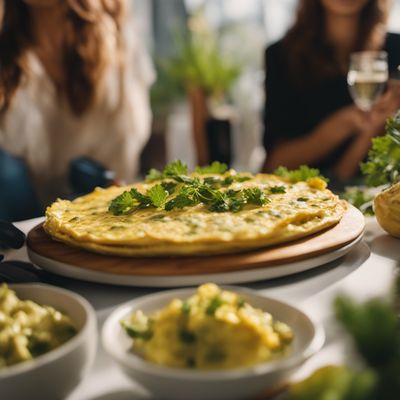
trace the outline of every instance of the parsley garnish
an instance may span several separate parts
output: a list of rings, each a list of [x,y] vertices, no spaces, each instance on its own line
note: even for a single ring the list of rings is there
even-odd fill
[[[163,178],[163,174],[159,170],[152,168],[152,170],[151,168],[145,178],[147,182],[151,182],[153,181],[160,180]]]
[[[274,171],[274,174],[285,178],[294,183],[302,181],[306,181],[311,178],[318,177],[328,182],[328,179],[320,175],[320,171],[318,169],[310,167],[303,165],[297,169],[293,170],[289,170],[285,167],[281,166]]]
[[[196,202],[194,201],[190,198],[182,194],[179,194],[174,198],[168,201],[165,205],[165,209],[166,211],[170,211],[177,208],[184,208],[184,207],[196,205]]]
[[[152,205],[158,208],[164,208],[167,198],[169,194],[168,191],[165,190],[162,185],[158,184],[148,190],[147,193],[148,197],[151,199]]]
[[[134,201],[130,195],[129,192],[125,191],[120,195],[112,200],[109,207],[109,211],[113,213],[115,215],[119,215],[129,210],[133,207],[134,203]]]
[[[210,165],[202,167],[197,167],[195,168],[195,172],[199,174],[221,174],[225,173],[228,169],[228,167],[226,164],[218,162],[219,161],[215,161]]]
[[[144,326],[130,322],[126,321],[121,321],[121,325],[129,336],[132,338],[137,339],[139,338],[145,340],[149,340],[153,336],[153,332],[152,331],[148,325]]]
[[[262,206],[266,204],[269,200],[264,192],[257,187],[233,190],[228,188],[232,183],[250,180],[253,176],[249,174],[238,174],[226,172],[227,167],[223,164],[216,162],[209,166],[196,169],[198,174],[207,173],[219,173],[221,177],[215,176],[197,177],[188,175],[187,166],[180,161],[175,161],[165,167],[162,172],[152,169],[146,177],[147,182],[160,181],[153,186],[144,193],[139,192],[135,187],[128,192],[126,191],[111,201],[109,211],[116,215],[126,214],[137,209],[152,207],[169,211],[176,209],[204,204],[210,212],[239,212],[247,204]]]
[[[235,182],[243,182],[251,179],[251,176],[246,175],[242,175],[238,174],[239,175],[231,175],[225,178],[222,183],[223,185],[228,186]]]
[[[218,308],[224,304],[224,302],[220,296],[218,295],[216,295],[216,296],[212,298],[210,302],[205,311],[207,315],[212,316],[213,316]]]
[[[173,178],[180,175],[188,175],[188,169],[186,164],[179,160],[177,160],[167,165],[162,172],[155,169],[150,169],[149,173],[146,176],[145,181],[150,182],[170,177]]]
[[[254,188],[250,188],[244,189],[244,194],[246,199],[248,203],[258,205],[263,205],[270,201],[267,199],[265,194],[262,190],[257,187],[252,187]]]
[[[176,161],[171,163],[166,166],[163,172],[163,175],[167,177],[172,177],[178,175],[187,175],[188,173],[188,169],[186,164],[179,160]]]
[[[270,192],[273,194],[281,194],[286,193],[286,189],[285,186],[272,186],[274,187],[270,187]]]

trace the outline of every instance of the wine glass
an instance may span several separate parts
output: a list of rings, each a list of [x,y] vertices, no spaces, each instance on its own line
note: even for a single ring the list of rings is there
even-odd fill
[[[350,94],[358,108],[365,112],[369,112],[377,99],[381,96],[385,89],[388,78],[388,70],[387,53],[384,51],[364,51],[351,54],[349,72],[348,70],[347,81],[349,88]]]

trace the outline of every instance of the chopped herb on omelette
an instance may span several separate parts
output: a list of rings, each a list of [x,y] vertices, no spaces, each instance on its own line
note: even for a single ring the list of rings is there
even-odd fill
[[[125,187],[97,188],[94,192],[71,201],[59,199],[47,209],[44,228],[53,238],[75,246],[102,253],[129,256],[190,255],[220,254],[247,250],[295,240],[332,226],[339,222],[346,209],[346,204],[326,188],[326,183],[313,169],[307,178],[307,171],[303,168],[300,174],[286,173],[282,176],[262,174],[237,173],[233,170],[228,170],[221,164],[213,164],[190,173],[182,162],[176,162],[167,166],[163,171],[151,170],[146,181]],[[298,181],[299,177],[306,179]]]

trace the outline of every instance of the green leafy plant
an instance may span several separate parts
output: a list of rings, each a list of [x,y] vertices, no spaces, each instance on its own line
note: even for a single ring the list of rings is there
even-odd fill
[[[203,12],[200,10],[189,19],[188,32],[175,35],[176,47],[176,55],[170,59],[164,62],[164,67],[167,74],[173,79],[180,82],[185,88],[190,87],[195,87],[203,89],[205,94],[211,96],[225,94],[239,75],[242,67],[221,51],[217,33],[208,25]]]
[[[366,215],[374,215],[373,207],[372,205],[375,194],[365,188],[362,188],[354,186],[352,187],[348,187],[341,197],[362,211]]]
[[[383,185],[390,185],[400,180],[400,111],[398,111],[394,117],[387,120],[386,127],[386,135],[372,139],[372,147],[368,154],[368,161],[361,164],[361,170],[366,179],[366,184],[371,187]]]
[[[361,210],[364,214],[373,215],[372,202],[377,190],[371,190],[371,188],[376,188],[380,187],[384,189],[400,180],[400,109],[393,117],[388,119],[386,123],[385,135],[372,139],[372,146],[368,154],[368,158],[366,162],[359,165],[365,181],[366,187],[348,187],[342,195],[342,197]]]
[[[359,369],[353,369],[346,366],[327,366],[318,370],[305,380],[293,385],[289,392],[289,400],[323,400],[327,399],[344,400],[398,400],[400,391],[400,320],[398,311],[400,280],[397,277],[396,288],[396,294],[392,302],[388,302],[381,299],[372,299],[362,304],[358,304],[344,295],[336,299],[335,305],[336,317],[351,337],[358,354],[363,362],[363,367]]]

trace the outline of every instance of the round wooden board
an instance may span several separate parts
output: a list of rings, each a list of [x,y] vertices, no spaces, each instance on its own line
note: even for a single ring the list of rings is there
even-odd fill
[[[228,255],[208,256],[173,257],[141,258],[109,256],[88,252],[53,240],[43,229],[41,224],[32,229],[29,233],[27,239],[27,244],[30,255],[34,254],[37,259],[43,258],[81,269],[117,275],[152,277],[162,276],[167,277],[228,273],[238,271],[251,270],[295,262],[322,255],[344,247],[358,238],[363,232],[365,224],[364,217],[361,212],[352,206],[350,206],[340,222],[335,226],[320,233],[282,245]]]

